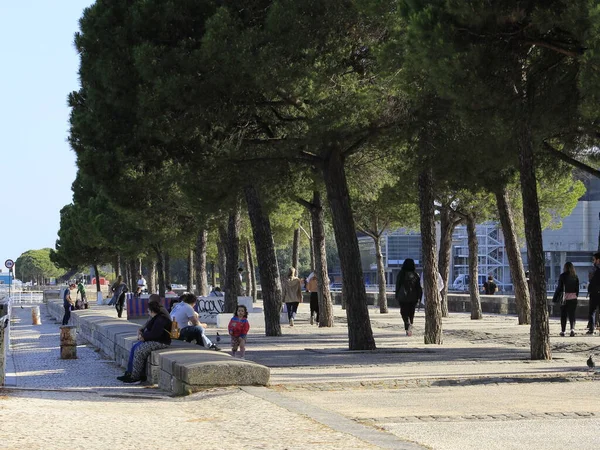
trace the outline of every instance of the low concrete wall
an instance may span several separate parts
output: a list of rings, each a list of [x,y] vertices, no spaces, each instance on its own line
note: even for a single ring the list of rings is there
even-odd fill
[[[186,395],[209,387],[237,385],[267,385],[270,377],[270,369],[250,361],[233,358],[227,353],[208,350],[182,341],[174,341],[169,348],[152,352],[149,362],[147,373],[148,379],[158,384],[160,388],[178,395]],[[93,345],[101,350],[123,367],[127,366],[130,349],[137,340],[137,332],[140,326],[134,323],[112,317],[113,309],[109,307],[95,307],[89,309],[73,311],[71,315],[71,323],[77,327],[77,332]],[[47,301],[48,313],[57,320],[62,320],[64,309],[61,302],[54,300]]]
[[[480,300],[483,313],[506,314],[517,314],[516,305],[516,301],[514,296],[495,295],[480,295]],[[448,293],[448,310],[451,312],[471,312],[471,303],[469,294],[462,294]],[[586,298],[579,298],[576,313],[577,320],[588,320],[588,314],[589,300]],[[560,305],[552,303],[552,297],[548,297],[548,305],[550,317],[560,317]],[[393,293],[387,293],[387,301],[389,307],[400,307]],[[367,305],[375,305],[377,302],[377,293],[367,292]],[[342,294],[339,292],[332,292],[332,301],[336,304],[342,304]],[[308,301],[305,296],[304,301]]]

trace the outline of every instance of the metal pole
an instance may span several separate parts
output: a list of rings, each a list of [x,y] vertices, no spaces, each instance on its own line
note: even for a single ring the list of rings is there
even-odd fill
[[[13,270],[11,267],[9,270],[9,298],[11,297],[11,293],[12,277]]]

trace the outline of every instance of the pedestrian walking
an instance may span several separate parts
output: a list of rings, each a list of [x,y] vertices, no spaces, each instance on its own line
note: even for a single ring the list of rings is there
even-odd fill
[[[75,303],[71,297],[70,291],[76,287],[75,283],[71,283],[70,285],[66,287],[63,293],[63,299],[64,315],[62,321],[62,325],[65,326],[67,325],[70,319],[71,315],[71,311],[74,309]]]
[[[308,277],[306,283],[306,289],[310,294],[310,324],[312,325],[316,322],[317,326],[319,322],[319,313],[318,290],[318,280],[316,275],[313,270]]]
[[[112,293],[113,291],[113,296],[108,305],[115,305],[117,312],[119,318],[121,318],[124,307],[125,299],[125,295],[128,290],[126,283],[123,280],[123,276],[119,275],[116,281],[111,288]]]
[[[283,300],[286,305],[290,327],[293,327],[299,303],[302,302],[301,280],[295,276],[296,274],[296,269],[290,266],[287,277],[283,284]]]
[[[589,303],[588,316],[587,334],[593,334],[595,327],[595,319],[596,311],[600,306],[600,252],[598,252],[593,254],[593,270],[590,274],[590,280],[588,286]]]
[[[406,333],[407,336],[412,336],[412,332],[416,305],[422,297],[422,290],[420,284],[420,278],[415,269],[415,264],[413,259],[407,258],[404,262],[396,280],[396,286],[395,297],[400,306],[400,312],[403,320]]]
[[[245,359],[245,355],[247,336],[250,326],[248,320],[248,312],[245,305],[239,305],[235,314],[230,321],[228,327],[228,331],[231,338],[232,356],[235,357],[239,347],[240,359]]]
[[[561,329],[560,336],[565,336],[566,322],[568,317],[570,325],[570,337],[575,336],[576,309],[577,305],[577,298],[579,294],[579,280],[572,262],[566,262],[564,266],[564,271],[560,275],[557,287],[553,297],[553,303],[560,303],[561,315]]]
[[[85,287],[83,283],[84,279],[80,279],[77,286],[76,298],[79,293],[80,296],[80,300],[76,300],[75,305],[75,309],[87,309],[88,305]]]

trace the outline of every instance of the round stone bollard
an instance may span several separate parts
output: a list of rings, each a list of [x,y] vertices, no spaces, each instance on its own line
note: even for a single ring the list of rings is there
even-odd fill
[[[77,359],[76,326],[60,326],[60,359]]]
[[[32,321],[32,325],[41,325],[41,321],[40,308],[39,306],[33,306],[31,310]]]

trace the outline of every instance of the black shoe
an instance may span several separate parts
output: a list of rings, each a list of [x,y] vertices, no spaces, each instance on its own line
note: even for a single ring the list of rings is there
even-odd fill
[[[126,373],[122,376],[116,378],[120,381],[127,382],[129,381],[126,381],[131,379],[131,373],[127,372],[124,372]]]
[[[217,346],[217,345],[213,343],[209,348],[211,350],[220,351],[221,349],[221,348]]]
[[[590,330],[588,329],[586,333],[587,335],[591,335],[594,334],[594,330]]]

